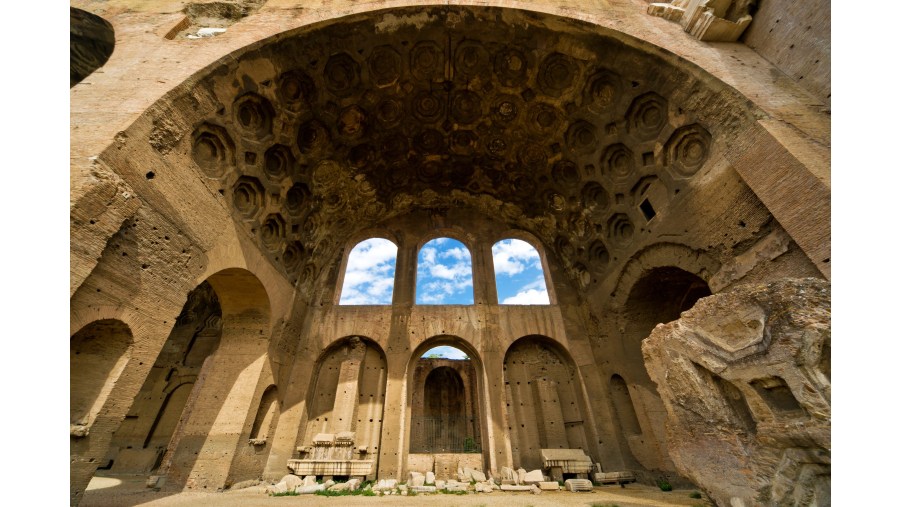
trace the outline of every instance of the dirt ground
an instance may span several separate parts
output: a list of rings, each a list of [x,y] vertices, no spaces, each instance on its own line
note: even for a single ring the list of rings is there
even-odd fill
[[[631,483],[624,488],[617,486],[596,487],[592,492],[571,493],[567,491],[547,492],[537,495],[526,492],[500,492],[459,495],[437,494],[432,495],[367,497],[361,496],[327,497],[308,495],[285,497],[272,497],[265,494],[263,486],[258,486],[226,492],[156,492],[145,487],[146,477],[128,476],[112,477],[95,477],[89,485],[80,506],[85,507],[125,507],[141,505],[160,507],[168,506],[265,507],[299,506],[316,507],[375,506],[379,507],[396,506],[412,507],[423,506],[459,507],[496,506],[533,507],[567,506],[574,507],[674,507],[679,506],[696,507],[713,505],[706,497],[699,499],[690,498],[691,490],[674,490],[670,492],[661,492],[658,488]]]

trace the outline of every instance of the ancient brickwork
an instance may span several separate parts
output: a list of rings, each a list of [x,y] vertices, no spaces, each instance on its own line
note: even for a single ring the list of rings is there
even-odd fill
[[[830,122],[804,89],[743,44],[707,45],[685,36],[678,25],[645,15],[646,5],[614,0],[607,6],[550,0],[491,7],[335,2],[198,2],[164,12],[156,4],[136,2],[130,9],[91,3],[116,29],[116,48],[107,64],[72,88],[71,188],[72,502],[76,504],[98,466],[157,473],[151,482],[160,488],[217,490],[250,480],[281,478],[300,449],[322,445],[373,465],[372,476],[405,480],[412,469],[452,478],[460,466],[498,474],[502,467],[540,467],[540,448],[575,448],[608,471],[630,470],[645,483],[665,474],[676,484],[688,477],[720,499],[818,498],[829,473],[822,434],[830,425],[825,381],[811,384],[815,396],[798,388],[804,367],[761,366],[751,374],[698,357],[691,384],[663,380],[645,366],[640,344],[658,326],[694,309],[714,320],[725,309],[703,302],[784,278],[830,277]],[[438,236],[460,240],[471,253],[474,305],[415,305],[416,261],[420,247]],[[392,305],[337,305],[351,247],[375,236],[398,245]],[[746,449],[749,463],[709,462],[667,440],[667,422],[688,420],[673,401],[687,384],[701,393],[723,393],[713,406],[729,415],[722,442],[701,450],[711,457]],[[528,241],[541,256],[551,305],[499,305],[491,246],[508,237]],[[416,410],[437,414],[463,413],[481,449],[468,453],[416,453],[411,427]],[[455,346],[471,357],[467,366],[432,377],[432,402],[425,395],[429,376],[417,368],[423,353],[439,344]],[[708,480],[710,472],[729,477],[746,464],[762,479],[731,485]],[[771,428],[783,428],[795,444],[756,445],[745,435],[768,435]],[[214,294],[219,308],[195,306],[193,293]],[[811,431],[778,426],[803,415]],[[814,297],[809,308],[827,308],[827,296]],[[226,31],[195,40],[203,27]],[[826,371],[828,352],[812,361]],[[792,295],[784,309],[807,304]],[[450,404],[450,395],[460,391],[465,402]]]

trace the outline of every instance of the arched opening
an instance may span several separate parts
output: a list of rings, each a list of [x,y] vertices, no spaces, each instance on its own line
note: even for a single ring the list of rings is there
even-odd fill
[[[495,243],[492,247],[493,262],[498,299],[499,304],[534,305],[544,305],[550,303],[545,277],[539,252],[529,243],[518,239],[505,239]]]
[[[701,298],[711,295],[711,291],[707,283],[698,276],[676,267],[658,267],[647,272],[635,283],[630,292],[624,308],[625,333],[624,340],[631,364],[644,364],[639,342],[647,337],[657,324],[670,322],[679,318],[682,312],[689,310]]]
[[[133,340],[132,334],[128,326],[119,320],[106,319],[93,322],[85,326],[70,338],[70,421],[72,435],[76,437],[86,436],[131,356]]]
[[[104,65],[113,52],[115,44],[115,34],[112,25],[102,18],[81,9],[70,7],[70,88],[73,87],[97,69]]]
[[[397,246],[391,241],[381,238],[370,238],[359,243],[350,251],[344,271],[339,304],[344,305],[388,305],[392,303],[397,253]]]
[[[146,378],[125,419],[113,435],[108,456],[111,461],[109,466],[113,474],[136,474],[151,473],[159,469],[166,450],[172,450],[173,438],[179,425],[189,413],[187,408],[198,378],[204,371],[204,365],[219,347],[222,334],[222,311],[217,294],[209,282],[203,282],[188,294],[187,300],[158,356]]]
[[[589,439],[585,425],[586,407],[583,400],[581,383],[569,354],[560,346],[548,338],[541,336],[528,336],[519,339],[510,346],[504,358],[504,379],[511,446],[514,465],[530,470],[543,468],[541,449],[581,449],[590,457]]]
[[[641,434],[641,429],[626,382],[620,375],[615,374],[611,377],[610,386],[613,404],[618,416],[618,419],[626,436],[637,435]]]
[[[274,429],[277,424],[277,420],[280,410],[277,387],[271,384],[264,392],[259,404],[256,416],[251,430],[250,437],[252,445],[265,445],[268,439],[274,435]]]
[[[629,292],[622,311],[624,357],[619,366],[620,374],[630,379],[631,383],[628,390],[642,432],[638,435],[630,433],[628,418],[623,419],[621,428],[626,445],[622,447],[623,455],[630,455],[646,469],[672,469],[666,441],[666,412],[656,386],[650,379],[645,366],[641,346],[642,342],[659,323],[667,323],[680,318],[681,313],[690,309],[701,298],[712,294],[707,283],[697,275],[676,267],[664,266],[647,270],[634,284]],[[614,405],[621,416],[620,406],[626,405],[620,400],[621,405]],[[617,397],[614,389],[613,400],[615,404]]]
[[[266,455],[261,452],[251,458],[252,463],[246,462],[242,451],[248,444],[250,421],[255,413],[258,390],[247,386],[258,386],[266,367],[271,329],[271,310],[267,291],[255,274],[243,268],[229,268],[217,272],[206,280],[217,298],[221,313],[221,319],[210,318],[205,322],[221,328],[219,344],[200,366],[196,381],[181,418],[162,458],[157,474],[166,476],[166,484],[191,489],[220,489],[231,483],[258,478],[258,471],[265,465]]]
[[[452,238],[440,237],[427,242],[420,250],[418,255],[416,277],[416,292],[415,303],[421,305],[433,305],[446,304],[469,305],[474,304],[474,297],[472,277],[472,259],[468,248],[461,242]]]
[[[172,391],[167,394],[164,400],[143,444],[143,449],[151,448],[158,451],[164,450],[172,436],[194,385],[193,382],[180,384]],[[156,461],[153,468],[158,467],[159,463]],[[161,453],[156,454],[161,458]]]
[[[413,377],[412,412],[410,453],[432,454],[439,453],[481,453],[481,444],[476,385],[476,370],[470,357],[458,349],[450,346],[431,348],[417,360]]]
[[[486,403],[483,382],[484,366],[474,347],[458,336],[440,335],[429,338],[417,346],[409,363],[406,376],[407,408],[406,414],[408,455],[405,470],[423,473],[432,471],[437,479],[460,479],[457,471],[469,469],[485,472],[490,467],[489,458],[483,443],[487,422],[484,410]]]
[[[352,336],[340,340],[328,348],[319,359],[307,400],[308,418],[305,427],[301,428],[298,451],[294,459],[288,460],[288,466],[298,475],[374,478],[377,469],[387,376],[387,362],[383,351],[377,344],[365,337]]]

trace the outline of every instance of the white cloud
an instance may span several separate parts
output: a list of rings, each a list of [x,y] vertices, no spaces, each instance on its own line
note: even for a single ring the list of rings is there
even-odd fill
[[[416,302],[422,304],[442,304],[449,298],[463,292],[472,285],[472,276],[471,257],[467,249],[458,241],[446,238],[438,238],[429,242],[421,249],[417,269],[417,291]]]
[[[445,251],[441,253],[441,258],[450,258],[455,259],[458,261],[467,261],[471,262],[471,258],[469,252],[465,249],[460,247],[456,247]]]
[[[392,298],[397,249],[396,245],[387,240],[379,238],[372,238],[356,245],[350,253],[344,277],[344,283],[341,293],[340,304],[352,305],[391,304]]]
[[[505,298],[502,302],[502,304],[524,305],[544,305],[549,304],[549,297],[546,290],[526,289],[528,290],[521,291],[513,296]]]
[[[502,275],[511,276],[520,273],[529,268],[535,267],[540,269],[540,258],[538,253],[529,243],[516,239],[508,239],[496,243],[492,248],[494,266],[496,275]]]
[[[530,289],[534,289],[546,291],[546,286],[544,277],[542,272],[534,281],[521,287],[522,291]]]

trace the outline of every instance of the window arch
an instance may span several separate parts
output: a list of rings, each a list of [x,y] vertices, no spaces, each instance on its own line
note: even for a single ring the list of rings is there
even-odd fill
[[[492,245],[492,253],[498,299],[498,303],[503,304],[526,305],[548,305],[550,301],[540,255],[534,246],[527,242],[519,239],[504,239]]]
[[[392,303],[397,253],[397,246],[389,240],[376,237],[359,242],[351,251],[348,257],[344,272],[339,305],[388,305]]]
[[[474,304],[474,297],[472,277],[472,262],[471,255],[467,247],[460,241],[445,237],[432,239],[420,249],[417,260],[416,291],[415,303],[420,305],[449,304],[469,305]]]

